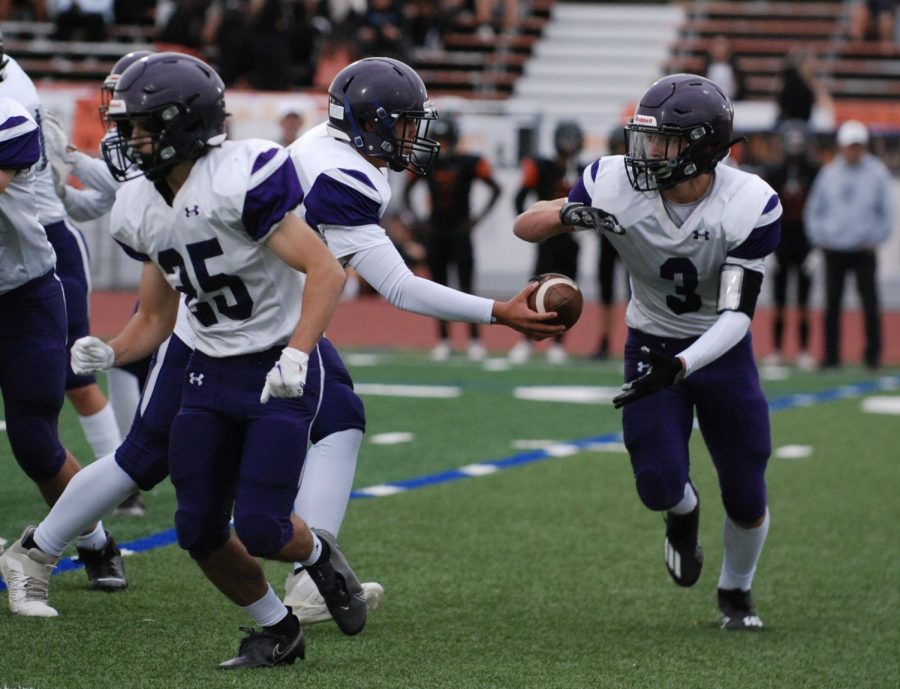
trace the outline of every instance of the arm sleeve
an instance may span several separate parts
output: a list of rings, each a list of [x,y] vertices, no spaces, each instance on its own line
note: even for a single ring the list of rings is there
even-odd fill
[[[416,276],[407,268],[394,244],[382,244],[357,252],[350,261],[350,265],[377,291],[391,304],[403,310],[443,320],[490,324],[493,305],[492,300],[470,295]]]
[[[745,313],[737,311],[724,311],[707,331],[691,345],[676,355],[684,360],[686,376],[717,359],[736,345],[747,333],[751,320]]]
[[[110,210],[115,200],[115,190],[111,194],[97,189],[78,189],[67,185],[65,196],[62,200],[68,216],[75,221],[81,222],[95,219],[100,217]]]
[[[108,195],[113,198],[120,185],[113,177],[108,167],[104,161],[77,151],[72,154],[74,161],[74,165],[71,173],[80,180],[86,187]]]

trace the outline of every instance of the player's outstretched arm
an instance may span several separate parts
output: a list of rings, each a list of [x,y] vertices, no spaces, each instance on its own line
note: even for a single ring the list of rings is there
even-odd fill
[[[558,199],[538,201],[527,210],[516,218],[513,229],[514,234],[521,239],[536,243],[553,236],[572,231],[576,228],[564,225],[560,218],[560,210],[567,201],[566,197]]]

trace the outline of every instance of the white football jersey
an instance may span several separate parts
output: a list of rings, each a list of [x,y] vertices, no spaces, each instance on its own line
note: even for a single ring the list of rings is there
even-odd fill
[[[37,216],[34,189],[34,164],[40,157],[39,131],[36,123],[24,107],[12,99],[0,97],[0,168],[18,171],[0,196],[0,295],[48,273],[54,267],[56,260],[55,253]]]
[[[0,95],[13,99],[25,107],[40,127],[43,116],[43,109],[36,89],[32,81],[13,58],[5,56],[8,61],[2,72],[2,80],[0,80]],[[48,164],[46,153],[42,152],[41,159],[35,168],[35,192],[39,218],[42,225],[48,225],[65,219],[65,209],[55,190],[51,170]],[[41,145],[43,149],[43,134],[41,134]]]
[[[336,139],[331,133],[327,123],[323,123],[311,129],[287,148],[297,170],[304,193],[304,202],[296,211],[307,224],[321,234],[337,259],[344,259],[363,249],[391,242],[385,231],[380,225],[380,221],[390,201],[391,189],[384,171],[372,165],[346,142]]]
[[[625,230],[624,236],[603,232],[619,254],[630,276],[632,295],[626,311],[626,323],[630,327],[652,335],[675,338],[695,337],[706,331],[719,318],[716,310],[720,269],[724,263],[733,263],[764,273],[764,258],[776,248],[779,238],[781,206],[775,191],[759,177],[724,165],[717,166],[712,186],[679,227],[670,217],[659,192],[637,192],[630,186],[622,156],[609,156],[596,161],[585,169],[582,178],[570,192],[569,200],[584,203],[611,213]]]
[[[196,349],[210,356],[221,357],[252,353],[287,344],[299,319],[302,290],[301,275],[282,260],[264,244],[274,229],[303,199],[295,170],[285,150],[273,142],[255,139],[227,142],[197,160],[186,181],[169,206],[154,184],[142,176],[126,183],[119,189],[111,216],[112,234],[134,258],[156,262],[173,288],[186,294],[191,326],[196,334]]]

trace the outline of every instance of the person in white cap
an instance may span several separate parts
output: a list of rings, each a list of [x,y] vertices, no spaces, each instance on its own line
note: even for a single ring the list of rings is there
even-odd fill
[[[840,367],[840,323],[845,276],[849,271],[854,273],[865,317],[866,344],[864,358],[867,367],[873,370],[879,368],[882,348],[879,302],[876,282],[877,268],[876,248],[889,237],[894,223],[894,214],[890,174],[885,164],[867,150],[869,135],[866,125],[853,119],[843,123],[837,133],[838,153],[830,163],[824,166],[815,179],[805,211],[806,232],[812,246],[822,249],[825,260],[826,284],[825,343],[823,368]]]

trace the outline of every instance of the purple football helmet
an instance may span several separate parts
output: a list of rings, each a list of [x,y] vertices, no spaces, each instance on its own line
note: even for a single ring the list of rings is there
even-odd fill
[[[733,121],[733,107],[729,100],[715,83],[701,76],[690,74],[673,74],[656,81],[642,96],[631,120],[625,128],[627,150],[624,161],[628,176],[633,188],[639,191],[651,191],[671,188],[686,180],[712,171],[727,154],[732,143]]]
[[[107,118],[107,114],[109,103],[113,96],[114,90],[117,83],[124,71],[135,62],[142,58],[153,54],[152,51],[141,50],[129,52],[119,59],[113,66],[110,72],[104,80],[101,86],[100,95],[101,104],[99,110],[102,124],[107,131],[112,125]]]
[[[329,124],[341,132],[358,152],[368,157],[386,161],[392,170],[399,171],[408,169],[418,174],[427,174],[441,149],[437,142],[427,137],[429,120],[437,119],[437,113],[428,97],[423,81],[413,69],[401,61],[382,57],[360,59],[341,70],[329,86]],[[415,132],[410,136],[404,134],[410,121],[414,124]]]
[[[142,175],[153,181],[161,180],[177,164],[203,156],[209,148],[221,145],[226,138],[225,119],[224,85],[220,77],[209,65],[190,55],[172,52],[163,52],[144,57],[135,62],[124,71],[117,83],[107,113],[109,120],[116,125],[116,132],[106,137],[101,144],[104,159],[115,178],[122,181]],[[139,140],[131,138],[136,124],[149,134]],[[147,144],[151,145],[150,152],[145,151]]]

